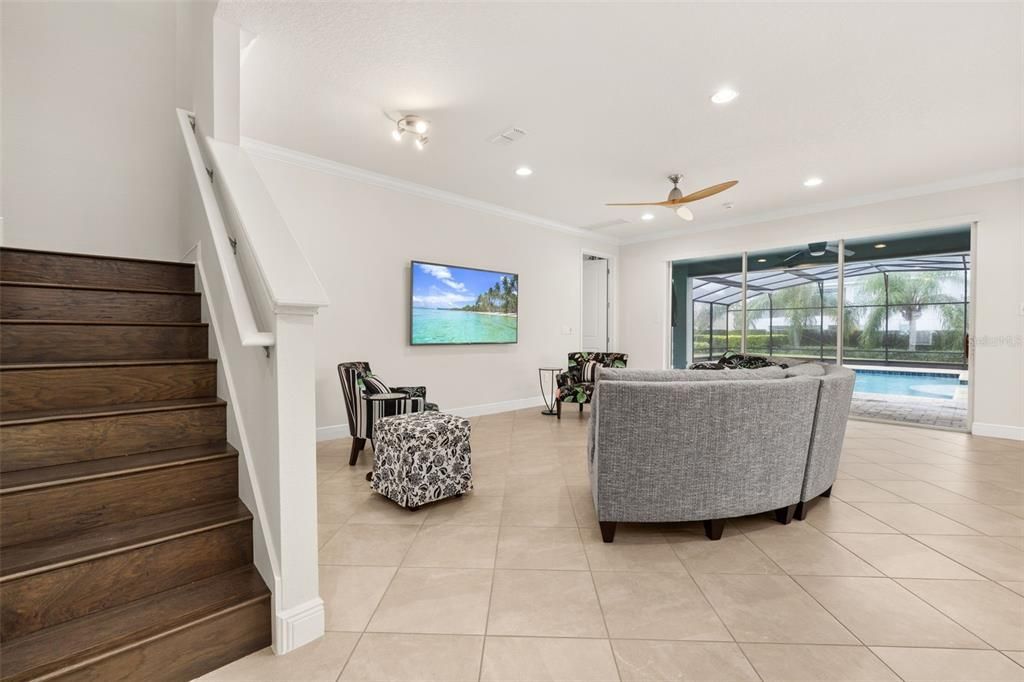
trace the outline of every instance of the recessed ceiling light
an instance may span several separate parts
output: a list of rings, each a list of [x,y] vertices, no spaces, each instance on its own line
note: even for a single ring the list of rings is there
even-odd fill
[[[711,97],[711,101],[716,104],[725,104],[730,102],[737,98],[739,93],[732,89],[725,87],[727,88],[722,88],[715,92]]]
[[[647,212],[649,213],[644,213],[641,217],[641,219],[645,221],[649,221],[654,219],[654,214]]]
[[[806,187],[815,187],[821,185],[824,181],[819,177],[808,177],[802,184]]]
[[[886,248],[887,244],[883,243],[879,243],[874,245],[874,248],[879,249],[881,249]]]
[[[533,172],[532,169],[526,166],[520,166],[515,170],[515,174],[522,177],[530,176]]]
[[[767,262],[767,259],[765,258],[759,258],[755,261],[758,263],[763,263]]]

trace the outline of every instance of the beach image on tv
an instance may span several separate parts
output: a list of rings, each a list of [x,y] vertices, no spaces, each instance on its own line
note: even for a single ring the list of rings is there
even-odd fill
[[[417,262],[412,262],[412,295],[411,340],[412,345],[431,344],[516,343],[518,334],[518,277],[514,274]]]

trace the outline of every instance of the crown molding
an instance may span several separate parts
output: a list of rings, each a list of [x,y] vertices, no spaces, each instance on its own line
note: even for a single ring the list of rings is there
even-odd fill
[[[926,184],[894,189],[881,192],[793,208],[757,213],[724,221],[712,222],[694,229],[665,231],[633,238],[621,238],[618,243],[623,246],[676,238],[681,236],[766,222],[876,204],[891,201],[1015,180],[1024,178],[1024,167],[1011,167],[994,171]]]
[[[240,145],[244,150],[253,155],[296,165],[320,172],[407,194],[473,210],[571,235],[605,243],[618,244],[619,240],[613,236],[600,234],[524,212],[402,179],[357,167],[246,137],[241,137]]]

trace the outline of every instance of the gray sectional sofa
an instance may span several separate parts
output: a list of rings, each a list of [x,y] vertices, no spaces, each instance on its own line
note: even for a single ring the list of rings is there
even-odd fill
[[[772,511],[780,523],[805,516],[808,502],[820,495],[828,495],[836,475],[856,375],[852,371],[831,365],[790,361],[791,366],[728,370],[666,370],[600,369],[598,374],[589,427],[588,456],[593,496],[604,542],[612,542],[617,522],[663,522],[703,521],[707,537],[720,539],[725,519]]]

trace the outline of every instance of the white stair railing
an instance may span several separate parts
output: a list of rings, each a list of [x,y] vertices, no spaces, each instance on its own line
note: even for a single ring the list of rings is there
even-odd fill
[[[189,112],[177,110],[187,156],[187,171],[196,189],[183,196],[183,230],[189,250],[185,258],[196,263],[205,316],[213,332],[212,355],[218,359],[218,394],[228,402],[228,439],[240,450],[240,496],[254,514],[254,562],[273,592],[274,614],[273,640],[276,653],[285,653],[323,635],[323,605],[318,590],[316,524],[315,383],[313,320],[318,309],[328,303],[323,288],[284,221],[247,154],[238,147],[204,137]]]

